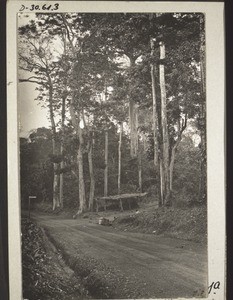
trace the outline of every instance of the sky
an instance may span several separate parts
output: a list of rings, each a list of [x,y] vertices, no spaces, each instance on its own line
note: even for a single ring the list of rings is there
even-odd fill
[[[50,123],[48,117],[48,108],[42,108],[39,102],[34,100],[37,97],[38,93],[35,89],[36,89],[36,84],[24,82],[22,83],[18,83],[18,93],[17,97],[18,101],[18,107],[19,129],[19,133],[20,137],[28,137],[31,131],[36,129],[40,127],[50,127]],[[21,13],[22,14],[18,14],[18,26],[22,26],[28,24],[29,21],[35,18],[35,13],[29,13],[25,14]],[[22,78],[26,78],[31,76],[27,74],[20,71]]]
[[[47,119],[48,113],[48,108],[42,108],[38,101],[34,100],[37,95],[37,91],[35,91],[36,85],[32,83],[18,83],[18,101],[19,123],[19,131],[20,137],[27,137],[31,131],[40,127],[49,127],[50,125],[48,118]]]

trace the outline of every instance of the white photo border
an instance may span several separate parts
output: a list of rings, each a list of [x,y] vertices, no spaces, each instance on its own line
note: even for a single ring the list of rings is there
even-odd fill
[[[7,119],[8,176],[8,223],[9,245],[9,288],[10,300],[22,299],[21,248],[20,203],[19,158],[19,138],[17,96],[17,16],[22,6],[29,7],[34,4],[38,5],[59,3],[59,9],[55,12],[111,12],[115,13],[124,12],[144,13],[149,12],[167,12],[204,13],[206,28],[206,54],[207,118],[207,188],[208,210],[208,279],[209,285],[213,282],[220,282],[220,288],[208,295],[208,299],[215,300],[223,300],[226,296],[225,276],[226,272],[226,253],[225,249],[226,241],[225,218],[225,124],[225,76],[224,37],[224,3],[216,2],[164,2],[98,1],[21,1],[9,0],[7,6]]]

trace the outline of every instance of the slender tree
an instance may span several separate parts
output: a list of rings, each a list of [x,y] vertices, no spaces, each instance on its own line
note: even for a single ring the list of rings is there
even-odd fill
[[[49,119],[51,123],[52,135],[52,144],[53,164],[54,168],[53,185],[53,211],[56,207],[60,207],[59,192],[59,164],[57,160],[57,156],[59,155],[58,148],[57,128],[54,115],[55,106],[56,104],[54,96],[55,91],[54,87],[54,83],[56,75],[54,71],[56,65],[53,60],[54,59],[50,49],[51,42],[48,38],[43,36],[39,38],[38,34],[32,37],[30,30],[26,30],[22,27],[20,30],[22,40],[20,45],[25,42],[28,46],[28,52],[20,51],[19,54],[20,69],[24,71],[35,74],[26,78],[20,78],[18,82],[28,82],[33,83],[38,85],[39,94],[38,99],[41,100],[43,95],[43,100],[47,99],[47,105],[49,109]]]
[[[153,132],[154,154],[154,160],[155,170],[159,180],[158,181],[160,185],[159,201],[159,205],[161,206],[164,200],[163,201],[164,193],[164,185],[163,183],[164,173],[162,157],[162,151],[160,151],[159,143],[160,129],[161,131],[158,120],[159,118],[158,114],[158,110],[157,108],[158,106],[156,94],[156,68],[154,63],[151,63],[150,67],[151,69],[152,94],[152,128]],[[151,47],[151,56],[153,60],[155,53],[155,45],[156,39],[152,38],[150,39]]]
[[[168,133],[167,112],[167,101],[166,96],[165,75],[164,65],[165,53],[165,46],[163,42],[160,42],[159,47],[160,45],[160,57],[159,72],[160,80],[161,102],[161,123],[162,127],[163,153],[163,162],[164,178],[164,182],[165,192],[164,199],[165,203],[169,201],[170,190],[170,186],[169,181],[170,180],[169,173],[169,137]]]
[[[82,212],[86,211],[87,207],[85,191],[85,186],[83,168],[83,152],[84,148],[83,133],[82,129],[80,125],[81,119],[81,109],[79,103],[79,99],[77,99],[77,89],[75,84],[79,82],[82,71],[82,61],[77,59],[76,47],[76,43],[78,43],[78,39],[76,42],[76,37],[74,32],[72,28],[72,24],[69,23],[66,18],[66,15],[62,14],[63,25],[66,31],[66,34],[71,51],[73,60],[72,71],[70,86],[72,90],[72,95],[70,101],[70,114],[72,123],[75,129],[75,131],[79,141],[77,156],[78,169],[79,179],[79,208],[78,213],[82,213]],[[77,46],[82,47],[82,44]],[[81,51],[81,47],[79,51]],[[77,114],[76,112],[77,109]]]
[[[118,194],[122,193],[121,192],[121,173],[122,157],[121,159],[122,151],[122,140],[123,126],[123,122],[121,122],[120,125],[119,137],[118,154]]]
[[[93,132],[90,133],[91,136],[88,142],[88,160],[89,166],[90,180],[90,184],[89,201],[89,210],[93,211],[94,200],[95,190],[95,178],[94,174],[93,159],[93,147],[94,141]]]
[[[140,143],[140,139],[138,142],[138,180],[139,192],[142,193],[142,148]]]
[[[104,196],[106,197],[108,194],[108,131],[106,128],[105,133],[105,144],[104,159],[105,163],[104,176]]]

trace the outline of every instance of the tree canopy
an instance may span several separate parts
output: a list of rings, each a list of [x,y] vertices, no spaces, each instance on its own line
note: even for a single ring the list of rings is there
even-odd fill
[[[37,13],[31,19],[23,14],[19,15],[24,21],[28,18],[27,24],[19,27],[19,63],[20,73],[19,82],[35,83],[38,94],[36,100],[48,107],[51,130],[39,129],[31,135],[28,141],[22,140],[21,146],[22,160],[22,174],[26,174],[25,165],[43,164],[49,160],[48,170],[53,169],[53,183],[49,195],[53,197],[54,208],[63,205],[63,192],[65,204],[77,205],[81,212],[91,207],[95,195],[102,195],[104,182],[109,186],[108,190],[112,195],[117,193],[117,185],[122,184],[121,192],[138,191],[141,181],[143,190],[155,187],[153,197],[157,200],[162,195],[160,190],[167,179],[169,192],[164,190],[164,202],[160,200],[160,205],[171,204],[177,191],[181,191],[182,182],[188,180],[186,193],[196,192],[196,200],[205,199],[205,186],[200,186],[205,180],[206,167],[205,110],[205,78],[203,69],[205,49],[204,16],[198,13],[67,13],[41,14]],[[200,165],[193,159],[195,179],[181,167],[181,154],[189,169],[189,154],[201,161]],[[34,153],[35,157],[27,162],[23,157],[27,151]],[[194,135],[200,135],[200,148],[195,144]],[[157,155],[160,166],[160,171],[152,162]],[[41,149],[45,142],[52,147],[50,151]],[[60,201],[58,187],[65,186],[60,191]],[[154,147],[156,138],[159,147]]]

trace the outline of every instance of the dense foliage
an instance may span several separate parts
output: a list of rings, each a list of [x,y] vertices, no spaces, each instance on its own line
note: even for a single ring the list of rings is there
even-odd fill
[[[165,147],[168,147],[170,180],[169,193],[161,204],[174,204],[180,201],[187,203],[205,200],[206,147],[205,130],[205,85],[202,66],[205,41],[203,25],[203,15],[195,13],[189,14],[87,14],[37,14],[30,20],[19,28],[19,48],[20,82],[26,81],[36,84],[38,93],[37,100],[49,108],[51,125],[51,130],[39,128],[31,134],[28,140],[21,139],[21,179],[22,200],[25,202],[29,194],[36,194],[41,201],[53,202],[54,207],[65,206],[80,207],[81,211],[92,208],[93,197],[104,195],[104,185],[108,185],[108,194],[113,195],[120,192],[150,191],[152,199],[159,201],[161,173],[156,168],[153,161],[157,150],[160,161],[164,167],[163,154],[166,137],[164,128],[167,127],[168,141]],[[152,93],[153,79],[151,71],[155,76],[156,104],[152,108]],[[158,124],[153,128],[154,108],[157,108]],[[166,57],[161,59],[162,44],[166,46]],[[166,104],[164,109],[162,87],[164,80]],[[154,144],[155,136],[159,143],[159,147],[155,152]],[[28,17],[21,13],[20,17],[24,24]],[[161,77],[163,65],[165,69],[165,77]],[[120,138],[121,123],[123,128],[121,143]],[[193,138],[199,136],[199,143]],[[167,119],[164,124],[164,113]]]

